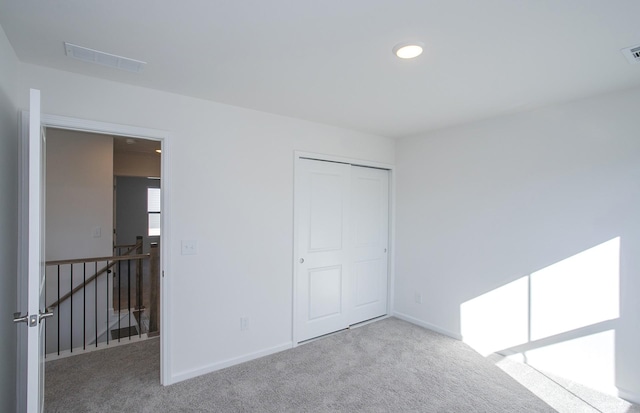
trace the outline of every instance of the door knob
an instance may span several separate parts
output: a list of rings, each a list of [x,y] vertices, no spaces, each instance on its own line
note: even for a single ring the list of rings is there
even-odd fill
[[[305,259],[304,261],[304,258],[300,258],[299,261],[301,264],[304,263]]]

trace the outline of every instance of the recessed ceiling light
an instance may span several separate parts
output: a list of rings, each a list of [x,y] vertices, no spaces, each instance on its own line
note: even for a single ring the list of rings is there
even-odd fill
[[[425,45],[421,42],[404,42],[396,45],[393,49],[393,53],[398,57],[404,59],[411,59],[416,57],[422,54]]]
[[[135,140],[131,138],[127,138],[126,141],[126,142],[128,145],[132,145],[136,143],[136,141]]]

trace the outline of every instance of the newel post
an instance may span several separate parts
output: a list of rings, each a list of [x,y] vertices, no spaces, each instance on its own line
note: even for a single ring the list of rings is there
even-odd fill
[[[159,265],[159,252],[158,243],[151,243],[150,254],[150,304],[149,327],[149,336],[154,336],[158,334],[159,330],[159,286],[160,282]]]
[[[136,304],[136,309],[142,310],[143,306],[143,275],[142,264],[143,264],[141,259],[136,259],[136,297],[137,295]],[[135,254],[143,254],[143,236],[136,236],[136,241]],[[141,313],[138,315],[141,317]]]

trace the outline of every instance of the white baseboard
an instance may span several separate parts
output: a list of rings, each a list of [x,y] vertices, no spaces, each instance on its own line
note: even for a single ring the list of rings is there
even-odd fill
[[[462,335],[429,323],[424,321],[402,313],[398,312],[394,312],[393,315],[395,317],[408,322],[425,328],[447,336],[453,338],[457,340],[462,341]]]
[[[619,397],[633,403],[638,404],[640,405],[640,393],[629,391],[625,389],[622,389],[618,387],[618,397]]]
[[[290,341],[279,345],[241,356],[207,365],[202,367],[173,375],[169,384],[173,384],[192,378],[245,362],[273,354],[293,348],[293,342]]]

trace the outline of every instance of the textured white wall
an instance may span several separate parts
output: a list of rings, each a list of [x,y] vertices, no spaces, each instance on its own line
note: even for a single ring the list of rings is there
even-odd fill
[[[620,318],[611,323],[615,331],[615,383],[626,397],[640,401],[640,301],[636,299],[640,286],[640,143],[637,122],[640,105],[640,89],[612,94],[452,128],[398,141],[396,148],[397,200],[395,311],[454,335],[460,334],[460,304],[616,237],[620,239]],[[572,309],[567,301],[566,311],[556,317],[566,317]],[[415,293],[422,294],[423,304],[416,303]],[[602,304],[594,299],[593,307]]]
[[[16,300],[17,246],[17,231],[18,209],[17,197],[18,169],[17,161],[18,155],[18,119],[17,102],[18,60],[1,27],[0,28],[0,195],[0,254],[0,315],[0,338],[0,407],[0,411],[13,412],[16,408],[16,353],[17,327],[13,325],[9,316],[18,310]]]
[[[20,105],[26,105],[27,90],[31,87],[41,90],[44,113],[158,129],[170,132],[169,165],[172,174],[162,180],[169,180],[171,191],[171,269],[166,275],[172,277],[170,331],[172,366],[167,366],[175,379],[181,379],[274,349],[279,349],[291,344],[292,301],[293,163],[295,149],[388,163],[394,162],[394,142],[388,139],[323,125],[151,90],[90,78],[30,65],[21,65]],[[180,255],[180,242],[185,239],[198,241],[198,255]],[[250,317],[249,331],[240,332],[240,317]]]

